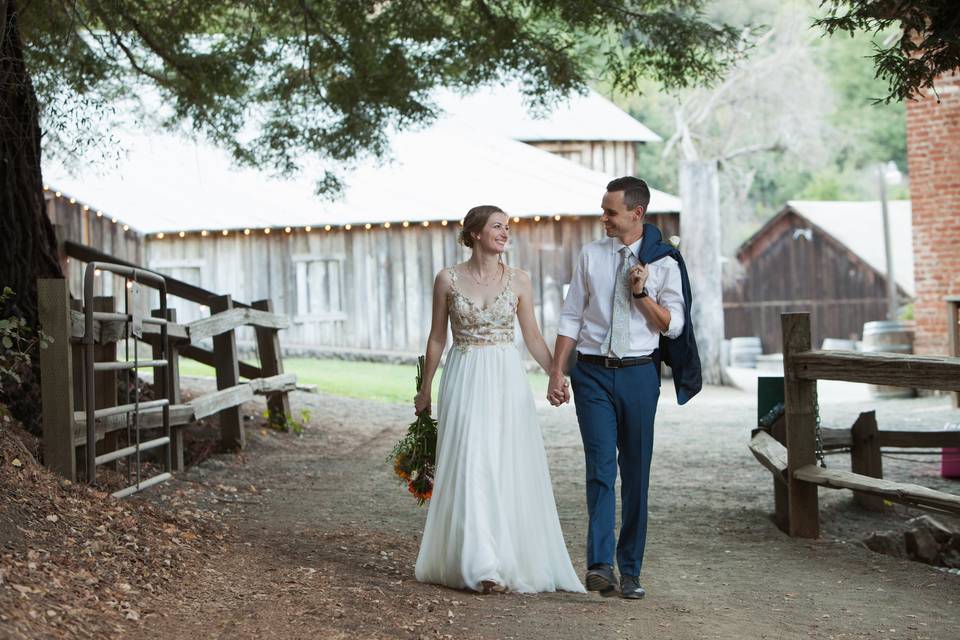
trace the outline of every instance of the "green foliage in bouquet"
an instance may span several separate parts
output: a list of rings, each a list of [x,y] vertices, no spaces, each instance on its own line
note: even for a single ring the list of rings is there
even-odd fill
[[[410,424],[406,435],[396,444],[388,458],[388,462],[392,463],[394,472],[407,486],[409,491],[418,500],[418,505],[422,505],[431,498],[435,471],[438,422],[430,415],[429,408],[417,414],[415,421]],[[416,392],[420,392],[423,380],[424,355],[418,358],[416,381]]]

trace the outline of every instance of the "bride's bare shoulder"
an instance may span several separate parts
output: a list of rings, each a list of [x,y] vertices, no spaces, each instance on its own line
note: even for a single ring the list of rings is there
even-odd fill
[[[437,273],[435,277],[435,287],[440,287],[444,289],[448,289],[451,286],[454,276],[452,272],[457,266],[452,266],[450,267],[445,267],[439,271]]]

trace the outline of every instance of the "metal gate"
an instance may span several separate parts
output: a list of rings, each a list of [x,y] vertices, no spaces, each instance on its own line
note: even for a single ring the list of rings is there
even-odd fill
[[[84,371],[86,430],[86,458],[87,480],[92,485],[96,485],[96,466],[127,457],[127,487],[113,493],[114,498],[124,497],[169,479],[171,475],[170,393],[172,386],[167,325],[166,283],[162,276],[145,270],[104,262],[92,262],[87,265],[84,276]],[[119,406],[95,409],[95,372],[111,371],[134,372],[142,368],[154,368],[163,372],[167,384],[153,386],[166,390],[167,398],[141,402],[139,384],[134,384],[133,399],[130,398],[129,384],[124,384],[125,396]],[[93,310],[94,280],[100,271],[113,273],[125,278],[125,302],[124,313],[99,312]],[[94,321],[124,323],[125,361],[96,362],[94,349],[95,343]],[[128,446],[96,456],[96,421],[124,415]],[[143,338],[143,324],[159,325],[160,359],[139,361],[138,347]],[[162,409],[162,436],[144,442],[140,441],[141,411]],[[141,474],[141,452],[164,446],[167,454],[163,457],[164,471],[144,480]],[[160,317],[145,316],[143,312],[145,304],[143,284],[159,291]],[[133,358],[130,357],[131,338],[133,342]]]

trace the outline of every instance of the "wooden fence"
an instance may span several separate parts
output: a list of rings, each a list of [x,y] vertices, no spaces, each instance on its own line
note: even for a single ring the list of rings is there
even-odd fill
[[[212,315],[186,324],[177,324],[175,311],[169,310],[166,318],[168,374],[155,369],[154,386],[157,396],[169,399],[172,469],[176,471],[184,468],[182,426],[199,419],[218,413],[222,444],[227,448],[243,448],[245,444],[240,405],[258,394],[266,396],[272,420],[285,421],[291,417],[288,392],[296,388],[296,375],[284,373],[278,331],[290,325],[287,317],[273,313],[269,299],[247,305],[233,301],[229,295],[221,295],[166,277],[167,295],[180,297],[208,307]],[[83,342],[87,334],[79,301],[71,303],[68,279],[38,280],[40,319],[45,331],[55,339],[41,354],[45,464],[73,481],[77,478],[77,450],[87,444],[84,392]],[[184,402],[181,397],[178,362],[180,355],[215,367],[218,391]],[[125,337],[127,319],[94,321],[92,330],[95,360],[115,361]],[[129,412],[96,418],[97,454],[109,453],[120,448],[119,436],[129,427]],[[95,382],[97,410],[118,406],[116,371],[98,371]],[[234,331],[243,326],[253,327],[258,344],[259,367],[239,361]],[[110,262],[127,266],[136,266],[69,240],[62,245],[66,255],[79,262]],[[138,411],[138,430],[156,429],[162,422],[161,406]],[[143,324],[143,339],[156,353],[163,352],[158,324]],[[95,311],[114,312],[119,308],[114,297],[96,297],[91,302]],[[94,476],[91,469],[85,469],[88,481]],[[213,349],[204,346],[212,340]]]
[[[853,490],[859,501],[869,508],[882,508],[883,499],[936,511],[960,514],[960,496],[912,484],[883,480],[880,453],[881,446],[912,447],[960,447],[960,432],[911,432],[878,430],[874,412],[863,413],[850,430],[821,430],[823,448],[850,447],[853,471],[822,468],[816,464],[816,380],[833,380],[960,392],[960,358],[860,352],[812,350],[809,313],[792,313],[782,315],[784,354],[784,415],[767,428],[755,430],[750,445],[751,452],[774,476],[775,521],[780,528],[794,537],[817,538],[819,533],[818,487]]]

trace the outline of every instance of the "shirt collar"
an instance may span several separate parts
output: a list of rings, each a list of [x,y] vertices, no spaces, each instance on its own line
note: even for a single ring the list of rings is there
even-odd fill
[[[610,244],[609,242],[611,253],[617,254],[622,247],[624,246],[618,238],[610,238]],[[630,251],[635,258],[638,258],[640,248],[643,238],[642,236],[636,241],[629,245]]]

